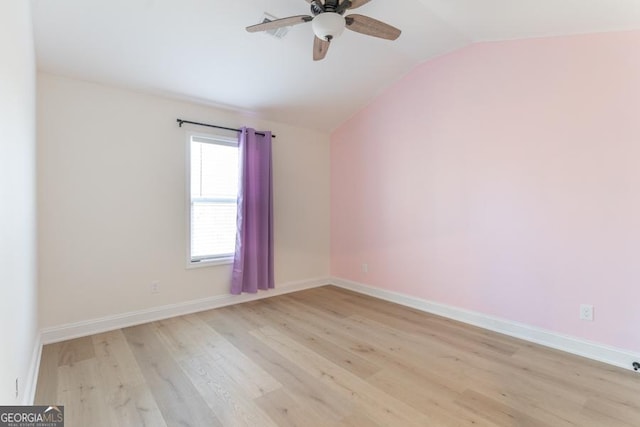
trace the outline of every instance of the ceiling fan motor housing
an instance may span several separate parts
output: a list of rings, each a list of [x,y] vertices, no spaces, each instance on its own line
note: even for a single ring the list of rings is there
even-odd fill
[[[344,30],[346,21],[342,15],[334,12],[327,12],[316,15],[312,22],[312,27],[315,35],[319,38],[323,40],[329,41],[340,36]]]

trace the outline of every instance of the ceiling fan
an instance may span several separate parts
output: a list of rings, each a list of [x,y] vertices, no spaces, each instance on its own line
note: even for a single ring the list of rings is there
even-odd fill
[[[315,36],[313,48],[313,59],[317,61],[325,58],[331,41],[343,33],[344,28],[367,35],[390,40],[395,40],[401,35],[401,30],[385,23],[363,15],[355,14],[343,16],[347,10],[356,9],[372,0],[305,0],[310,4],[312,16],[308,15],[298,15],[266,22],[250,26],[246,28],[248,32],[255,32],[273,30],[283,27],[311,22]]]

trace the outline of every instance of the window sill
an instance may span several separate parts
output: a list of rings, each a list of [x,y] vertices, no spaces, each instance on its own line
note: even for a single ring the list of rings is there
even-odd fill
[[[233,257],[226,258],[221,258],[217,259],[205,260],[194,262],[188,261],[187,264],[186,269],[196,269],[222,265],[233,264]]]

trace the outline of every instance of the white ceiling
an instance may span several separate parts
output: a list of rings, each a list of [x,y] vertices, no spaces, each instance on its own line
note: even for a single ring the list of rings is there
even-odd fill
[[[640,0],[374,0],[356,11],[399,27],[404,32],[396,42],[382,40],[347,31],[333,42],[326,59],[317,63],[312,60],[313,35],[310,23],[292,27],[284,39],[279,40],[262,33],[247,33],[244,27],[261,22],[264,11],[279,18],[309,13],[309,5],[301,0],[32,0],[38,69],[46,72],[182,98],[256,114],[269,119],[330,132],[417,64],[474,42],[620,30],[640,29]]]

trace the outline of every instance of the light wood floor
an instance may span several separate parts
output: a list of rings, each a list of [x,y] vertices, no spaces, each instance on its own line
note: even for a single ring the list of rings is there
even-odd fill
[[[347,291],[329,286],[77,339],[44,347],[35,403],[65,405],[66,427],[135,426],[241,426],[258,427],[281,426],[354,426],[361,427],[384,426],[512,426],[587,427],[640,426],[640,375],[630,372]]]

